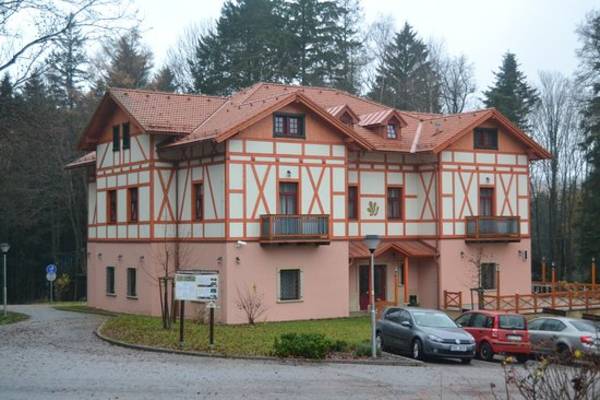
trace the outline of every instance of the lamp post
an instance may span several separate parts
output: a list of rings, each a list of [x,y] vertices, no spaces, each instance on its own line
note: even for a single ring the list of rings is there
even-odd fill
[[[380,242],[379,235],[366,235],[364,241],[369,250],[370,254],[370,274],[369,297],[370,308],[371,318],[371,348],[372,358],[376,358],[377,354],[376,343],[376,320],[375,297],[375,291],[374,287],[375,283],[374,260],[374,253],[377,247]]]
[[[0,246],[0,250],[3,254],[3,309],[4,315],[6,318],[7,314],[7,280],[6,265],[7,253],[10,249],[10,245],[7,243],[1,243]]]

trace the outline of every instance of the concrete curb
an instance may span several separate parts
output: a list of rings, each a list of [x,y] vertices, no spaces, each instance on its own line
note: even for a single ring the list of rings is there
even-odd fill
[[[110,344],[136,350],[140,350],[161,353],[185,355],[200,357],[207,357],[237,360],[260,361],[270,362],[284,364],[300,365],[305,364],[351,364],[366,365],[389,366],[408,366],[417,367],[425,365],[420,361],[411,359],[398,355],[387,353],[385,354],[397,359],[397,361],[392,361],[378,360],[374,361],[366,360],[321,360],[299,359],[283,359],[275,357],[259,356],[235,356],[218,353],[212,353],[180,350],[127,343],[104,335],[101,332],[105,322],[103,322],[94,332],[98,338]]]

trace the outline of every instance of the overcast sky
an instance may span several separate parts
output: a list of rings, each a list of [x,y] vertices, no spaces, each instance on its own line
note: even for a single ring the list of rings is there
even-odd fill
[[[367,25],[382,15],[392,15],[399,29],[407,20],[423,39],[443,40],[450,54],[464,54],[475,64],[478,91],[486,88],[493,80],[492,71],[497,69],[503,53],[509,50],[516,53],[523,70],[531,81],[535,81],[539,70],[559,71],[570,75],[578,65],[574,50],[579,46],[575,30],[591,9],[600,7],[599,0],[506,0],[500,1],[471,0],[361,0]],[[145,42],[154,50],[156,64],[160,65],[164,60],[167,49],[175,43],[178,36],[185,27],[200,20],[218,18],[223,0],[134,0],[143,20],[142,27]]]

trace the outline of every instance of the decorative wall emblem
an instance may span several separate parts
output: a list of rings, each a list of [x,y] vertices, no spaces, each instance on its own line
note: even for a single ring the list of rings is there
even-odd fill
[[[379,212],[380,208],[377,204],[377,203],[373,201],[369,201],[367,211],[371,217],[376,216],[377,216],[378,212]]]

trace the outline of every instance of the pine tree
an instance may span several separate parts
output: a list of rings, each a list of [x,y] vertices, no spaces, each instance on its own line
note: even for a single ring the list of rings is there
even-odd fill
[[[377,69],[377,75],[369,94],[371,98],[377,101],[402,110],[428,112],[439,112],[440,108],[439,99],[439,78],[433,68],[429,57],[429,53],[426,44],[418,38],[416,33],[407,22],[402,31],[396,34],[393,41],[387,46],[380,64]]]
[[[110,61],[105,77],[106,83],[109,86],[129,88],[142,88],[147,86],[149,82],[150,72],[152,68],[152,54],[150,50],[146,49],[142,46],[139,31],[134,30],[122,36],[115,42],[109,45],[105,50],[106,55]]]
[[[84,46],[85,46],[86,40],[78,29],[71,27],[62,35],[57,39],[57,47],[50,55],[47,62],[49,68],[47,73],[47,77],[50,91],[56,100],[62,105],[72,109],[75,107],[75,103],[80,93],[82,82],[86,80],[88,76],[85,67],[88,61]]]
[[[200,38],[194,59],[189,61],[194,79],[196,91],[209,94],[227,94],[260,81],[279,81],[284,79],[282,66],[286,59],[284,53],[286,38],[283,19],[278,10],[281,6],[281,0],[241,0],[225,2],[214,31]]]
[[[175,81],[175,77],[171,69],[167,66],[163,66],[155,75],[150,86],[152,89],[160,91],[170,92],[174,92],[176,89]]]
[[[494,73],[496,79],[494,85],[489,88],[484,94],[485,96],[484,103],[486,107],[495,107],[515,124],[523,129],[527,129],[527,120],[530,113],[538,99],[537,91],[527,83],[524,73],[520,69],[516,57],[514,53],[507,52],[503,57],[502,64],[499,71]]]
[[[339,3],[340,10],[339,25],[339,35],[336,45],[339,54],[341,58],[341,62],[334,75],[333,87],[352,93],[358,93],[362,84],[361,77],[361,73],[367,62],[365,55],[364,47],[360,39],[360,33],[358,29],[362,18],[360,6],[357,0],[341,0]]]
[[[590,17],[582,32],[585,43],[584,50],[587,54],[580,54],[586,58],[589,65],[589,79],[592,95],[588,101],[583,113],[585,121],[586,138],[583,145],[586,151],[586,160],[589,166],[589,173],[583,185],[582,198],[582,209],[579,227],[580,261],[582,265],[589,265],[592,257],[596,257],[597,262],[600,262],[600,219],[600,85],[600,12]]]

